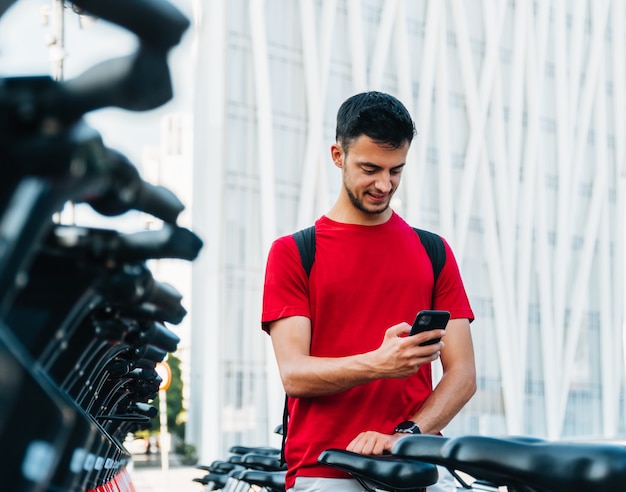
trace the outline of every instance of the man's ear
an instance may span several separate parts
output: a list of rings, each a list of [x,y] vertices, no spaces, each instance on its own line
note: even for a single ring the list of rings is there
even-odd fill
[[[344,154],[344,152],[341,146],[337,143],[336,143],[332,145],[331,146],[331,156],[334,163],[338,168],[342,168],[343,164]]]

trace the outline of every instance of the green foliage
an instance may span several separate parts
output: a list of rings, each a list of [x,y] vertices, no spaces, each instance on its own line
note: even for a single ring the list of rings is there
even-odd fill
[[[183,443],[176,447],[176,453],[181,456],[183,464],[190,466],[194,465],[198,462],[198,458],[197,453],[195,446],[185,443]]]
[[[167,424],[169,433],[177,436],[184,441],[185,420],[186,421],[183,405],[183,386],[180,367],[181,361],[173,354],[169,354],[166,361],[170,368],[171,372],[171,380],[170,385],[166,392]],[[152,421],[151,430],[159,431],[159,414]],[[159,409],[159,399],[157,396],[151,404]]]

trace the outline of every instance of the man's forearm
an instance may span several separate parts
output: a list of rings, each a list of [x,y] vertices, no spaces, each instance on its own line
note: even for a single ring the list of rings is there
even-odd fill
[[[422,433],[427,434],[436,434],[442,431],[473,396],[476,390],[475,372],[470,369],[460,369],[446,372],[434,390],[411,420],[415,421],[419,426]]]
[[[371,363],[367,353],[358,355],[339,358],[325,358],[309,356],[296,359],[290,364],[285,364],[280,369],[281,377],[285,391],[290,397],[308,398],[335,394],[379,378],[378,374]]]

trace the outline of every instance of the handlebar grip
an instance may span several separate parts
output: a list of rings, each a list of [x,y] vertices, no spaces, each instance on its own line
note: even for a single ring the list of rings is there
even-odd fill
[[[155,321],[150,328],[143,333],[146,342],[161,349],[165,350],[168,352],[175,352],[180,339],[175,333],[167,328],[164,324]]]
[[[167,351],[165,351],[153,345],[149,344],[142,347],[135,348],[135,354],[137,358],[146,359],[152,361],[156,363],[163,361],[167,355]]]
[[[156,280],[153,280],[150,287],[146,292],[142,302],[153,305],[161,310],[175,312],[181,307],[182,295],[175,287],[168,283]]]
[[[135,374],[136,378],[146,381],[152,381],[158,378],[159,376],[158,372],[155,370],[156,362],[148,361],[144,359],[141,359],[133,364],[136,368],[132,372],[131,374]],[[141,364],[138,363],[141,362]]]
[[[173,224],[176,223],[178,217],[185,207],[178,197],[170,190],[160,185],[154,185],[144,181],[138,190],[136,201],[134,208],[157,217],[165,222]]]
[[[126,234],[119,237],[119,256],[126,260],[135,260],[161,258],[171,258],[192,261],[197,257],[203,245],[203,241],[194,233],[188,229],[170,224],[166,224],[161,230],[149,230]]]
[[[45,241],[45,246],[47,250],[59,256],[68,257],[82,261],[92,261],[103,262],[107,264],[127,262],[141,262],[151,259],[169,258],[192,261],[196,258],[203,245],[202,240],[194,233],[188,229],[173,224],[164,224],[162,228],[157,230],[145,230],[136,232],[122,233],[113,229],[102,229],[80,226],[60,224],[54,224]]]
[[[141,319],[147,319],[165,322],[176,325],[180,323],[183,320],[187,313],[186,309],[182,305],[178,305],[175,309],[163,309],[163,308],[150,303],[144,303],[134,309],[128,309],[129,313]]]
[[[63,121],[72,121],[91,111],[106,107],[117,107],[132,111],[143,111],[157,108],[171,99],[173,94],[170,72],[166,56],[160,52],[142,45],[136,53],[104,61],[93,66],[75,78],[60,82],[57,90],[50,92],[55,97],[50,97],[45,101],[44,112],[57,116]]]
[[[104,19],[127,29],[134,33],[144,42],[163,49],[167,49],[179,43],[182,36],[190,24],[189,20],[175,7],[169,2],[162,0],[72,0],[73,4],[93,15]]]
[[[122,153],[106,148],[108,165],[111,175],[110,186],[102,192],[85,200],[95,211],[107,216],[119,215],[133,209],[150,214],[166,222],[175,223],[178,216],[185,207],[175,194],[166,188],[148,183],[141,178],[138,171]]]

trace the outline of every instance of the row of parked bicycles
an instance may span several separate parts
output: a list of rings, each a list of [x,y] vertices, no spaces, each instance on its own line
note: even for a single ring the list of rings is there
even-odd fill
[[[495,492],[614,492],[626,490],[626,446],[614,443],[591,443],[551,441],[528,437],[511,437],[463,436],[454,438],[426,435],[410,435],[399,439],[389,455],[366,456],[339,449],[328,449],[319,456],[318,462],[351,474],[362,486],[364,492],[421,492],[438,481],[438,466],[444,467],[451,472],[455,479],[457,490]],[[192,479],[202,485],[203,492],[285,492],[285,466],[281,461],[281,450],[270,446],[232,446],[229,451],[229,456],[206,465],[196,465],[203,475]],[[281,425],[275,431],[281,433]]]
[[[176,223],[185,205],[169,189],[144,181],[136,167],[123,154],[104,145],[101,135],[84,121],[85,114],[104,107],[116,107],[132,111],[146,111],[160,106],[173,97],[167,55],[189,26],[189,20],[165,0],[72,0],[71,7],[125,28],[138,36],[138,48],[133,54],[99,63],[72,80],[58,81],[46,76],[0,78],[0,325],[0,439],[3,449],[0,465],[0,490],[11,492],[135,491],[127,467],[132,457],[122,444],[127,434],[149,426],[157,411],[152,405],[161,382],[155,366],[176,349],[180,338],[167,326],[179,324],[187,313],[176,288],[155,278],[148,261],[163,258],[193,261],[203,245],[200,237]],[[131,232],[60,223],[59,214],[68,204],[89,207],[103,216],[121,216],[132,209],[150,215],[161,228]],[[15,2],[4,0],[0,2],[0,16]]]
[[[161,382],[155,366],[176,349],[180,338],[167,326],[180,324],[186,313],[176,288],[155,278],[147,262],[163,257],[193,262],[203,246],[200,238],[176,222],[185,205],[169,190],[145,181],[131,162],[119,152],[104,145],[101,135],[84,121],[85,114],[108,106],[143,112],[160,106],[173,97],[167,55],[189,26],[189,20],[165,0],[71,0],[72,7],[121,26],[138,36],[138,48],[132,55],[102,62],[72,80],[57,81],[47,76],[0,78],[0,325],[0,439],[3,449],[0,465],[0,490],[11,492],[135,492],[127,467],[132,458],[122,444],[127,434],[149,426],[157,411],[152,404]],[[493,491],[534,492],[621,491],[626,489],[626,447],[617,444],[557,442],[526,438],[407,436],[399,440],[389,456],[363,456],[331,448],[320,455],[319,462],[351,473],[367,490],[417,492],[438,481],[437,465],[448,468],[455,476],[459,489]],[[285,471],[276,448],[235,446],[224,460],[198,466],[203,475],[195,479],[206,491],[247,491],[284,492]],[[85,204],[104,216],[118,216],[134,209],[159,219],[160,229],[129,232],[59,223],[56,216],[68,203]],[[1,16],[16,0],[0,0]]]

